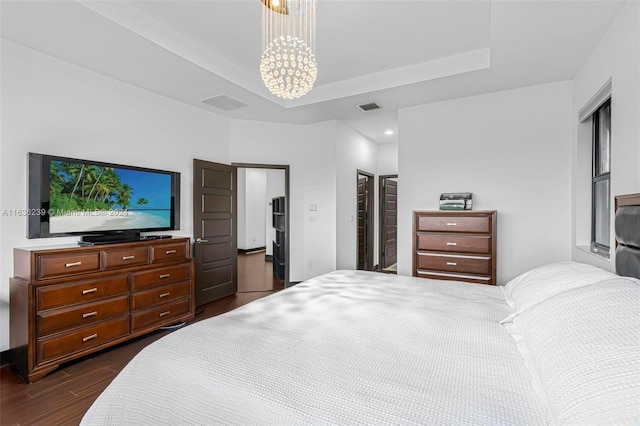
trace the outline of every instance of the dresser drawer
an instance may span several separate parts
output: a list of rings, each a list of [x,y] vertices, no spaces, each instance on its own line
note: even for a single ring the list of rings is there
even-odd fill
[[[418,216],[417,231],[440,232],[456,232],[479,233],[491,233],[491,219],[487,216],[476,217],[446,216]]]
[[[131,328],[133,333],[143,329],[157,325],[159,323],[171,323],[171,320],[189,313],[191,308],[191,299],[184,299],[182,300],[165,304],[151,308],[136,312],[131,314]]]
[[[154,288],[149,290],[140,291],[132,294],[132,301],[131,310],[137,310],[168,302],[186,296],[190,294],[190,281],[183,281],[185,282],[176,283]]]
[[[187,264],[153,269],[140,272],[136,272],[132,274],[132,291],[171,283],[186,280],[191,277],[191,263]]]
[[[65,284],[61,284],[39,287],[36,290],[36,310],[41,311],[75,304],[88,302],[96,300],[128,293],[129,289],[128,275],[118,275],[114,276]]]
[[[421,270],[431,270],[470,274],[487,275],[491,275],[491,257],[487,256],[461,256],[439,255],[428,254],[419,252],[417,258],[417,268]]]
[[[101,344],[129,334],[129,316],[124,316],[116,319],[95,324],[78,330],[47,338],[39,339],[37,345],[37,356],[38,362],[44,362],[68,355],[97,346]]]
[[[38,314],[37,327],[37,332],[40,337],[95,323],[119,316],[128,314],[129,310],[129,295],[125,295],[96,302],[76,305],[72,308],[62,308],[42,312]]]
[[[489,254],[491,253],[491,235],[482,235],[478,236],[472,235],[450,234],[432,234],[418,233],[416,245],[417,250],[422,250],[446,252]]]
[[[187,257],[187,251],[185,243],[172,243],[168,244],[151,245],[151,261],[152,263],[172,260],[183,259]]]
[[[419,270],[415,276],[423,278],[435,279],[442,280],[450,280],[461,281],[480,284],[490,285],[492,284],[490,276],[471,275],[465,274],[460,274],[443,272],[429,271],[425,271]]]
[[[137,247],[114,249],[106,249],[102,251],[103,267],[105,270],[130,266],[144,265],[148,263],[148,249],[145,245],[141,247]]]
[[[37,257],[37,269],[38,267],[37,279],[46,279],[100,271],[100,258],[98,250],[90,252],[70,254],[50,255],[42,255]]]

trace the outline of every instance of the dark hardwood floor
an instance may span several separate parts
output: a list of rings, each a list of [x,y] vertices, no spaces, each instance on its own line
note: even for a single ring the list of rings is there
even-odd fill
[[[238,293],[242,293],[270,291],[276,291],[284,288],[284,282],[273,275],[273,269],[271,260],[265,260],[265,251],[250,253],[238,253]]]
[[[26,384],[6,366],[0,370],[0,425],[77,425],[86,411],[93,402],[129,361],[144,347],[173,331],[171,330],[161,330],[64,365],[38,382],[31,384]],[[199,307],[199,313],[192,323],[227,312],[252,301],[273,293],[275,290],[240,293]]]

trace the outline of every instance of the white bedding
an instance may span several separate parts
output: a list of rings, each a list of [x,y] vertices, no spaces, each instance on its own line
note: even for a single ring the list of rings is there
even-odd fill
[[[430,280],[366,272],[336,271],[259,300],[223,315],[192,324],[165,337],[141,351],[95,402],[81,422],[86,425],[123,424],[208,424],[475,424],[545,424],[548,420],[545,405],[532,385],[532,378],[512,337],[500,321],[509,316],[510,310],[500,287]]]

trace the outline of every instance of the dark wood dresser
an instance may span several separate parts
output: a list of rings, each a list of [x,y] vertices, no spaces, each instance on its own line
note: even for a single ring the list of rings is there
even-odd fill
[[[414,211],[413,266],[413,276],[428,278],[465,281],[475,283],[496,285],[497,211],[479,211],[467,210],[465,211]]]
[[[174,238],[84,247],[74,246],[58,247],[14,248],[14,276],[10,281],[10,340],[13,369],[27,381],[32,382],[40,379],[63,363],[174,323],[193,319],[194,312],[193,262],[190,255],[190,238]]]

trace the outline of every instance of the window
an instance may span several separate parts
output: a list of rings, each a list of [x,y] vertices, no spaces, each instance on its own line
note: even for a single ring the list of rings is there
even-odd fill
[[[610,217],[611,211],[610,198],[610,164],[611,120],[611,100],[607,99],[592,115],[592,153],[592,212],[591,251],[609,257],[610,233]]]

